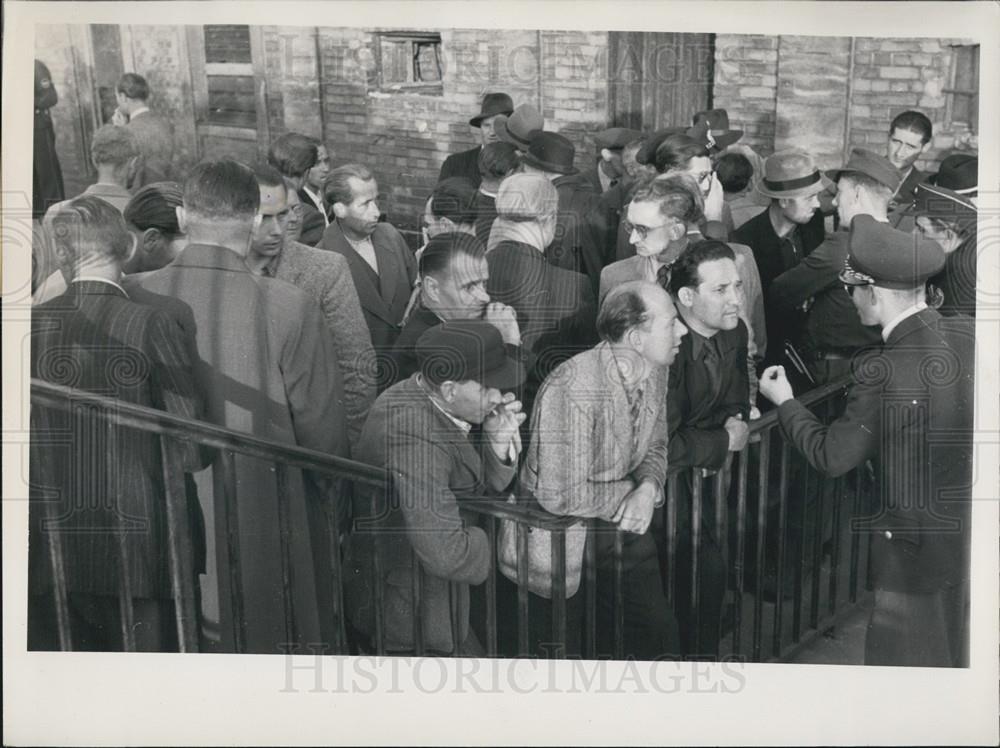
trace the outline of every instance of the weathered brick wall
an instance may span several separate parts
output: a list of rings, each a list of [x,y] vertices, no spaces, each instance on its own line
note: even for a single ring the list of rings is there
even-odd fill
[[[516,104],[531,103],[541,109],[548,128],[562,131],[577,145],[577,165],[585,169],[593,159],[593,133],[607,122],[606,32],[558,32],[462,30],[441,30],[444,67],[441,95],[377,91],[375,67],[376,44],[373,29],[320,28],[319,32],[324,134],[334,165],[356,160],[367,164],[376,171],[382,194],[382,207],[391,222],[405,230],[416,230],[420,213],[447,155],[477,145],[479,132],[466,123],[478,110],[483,93],[502,90],[510,94]]]
[[[919,109],[931,119],[935,130],[933,147],[917,167],[934,171],[942,155],[953,148],[977,149],[978,141],[965,126],[946,123],[946,93],[952,54],[949,40],[855,38],[852,74],[849,37],[806,37],[747,35],[717,35],[714,106],[727,108],[733,126],[745,130],[743,141],[765,155],[781,148],[796,146],[810,150],[825,167],[842,158],[844,147],[866,147],[881,153],[885,150],[889,123],[896,114],[907,109]]]
[[[714,106],[727,109],[732,127],[745,131],[741,142],[751,146],[763,155],[769,155],[774,149],[778,64],[778,37],[762,35],[732,35],[718,34],[715,41],[715,76],[713,96]]]

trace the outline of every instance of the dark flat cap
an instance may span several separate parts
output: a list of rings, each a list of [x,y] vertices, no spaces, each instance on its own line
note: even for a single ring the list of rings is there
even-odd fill
[[[462,319],[448,321],[431,328],[421,335],[416,344],[416,351],[421,373],[430,381],[436,384],[446,381],[461,382],[473,380],[487,387],[509,390],[518,386],[525,380],[525,370],[521,363],[508,357],[500,332],[494,325],[483,320]]]
[[[826,171],[826,176],[835,183],[844,173],[858,173],[863,174],[879,182],[894,191],[898,188],[902,178],[900,171],[885,157],[866,149],[854,148],[847,163],[843,168]]]
[[[660,144],[667,138],[672,135],[684,133],[687,128],[683,127],[672,127],[653,132],[645,138],[642,145],[636,153],[636,160],[639,164],[648,165],[654,165],[656,151]]]
[[[842,283],[850,285],[875,285],[886,288],[903,290],[918,288],[943,269],[945,262],[945,253],[937,242],[922,236],[894,229],[889,224],[879,222],[869,215],[858,215],[851,222],[849,238],[849,255],[839,276]]]

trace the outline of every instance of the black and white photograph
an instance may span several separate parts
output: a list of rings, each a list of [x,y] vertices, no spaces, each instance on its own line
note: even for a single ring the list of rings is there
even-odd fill
[[[5,708],[18,716],[4,740],[13,745],[295,743],[995,743],[998,737],[998,325],[997,6],[991,3],[75,3],[5,3],[3,172]],[[27,69],[33,67],[33,116],[28,113]]]

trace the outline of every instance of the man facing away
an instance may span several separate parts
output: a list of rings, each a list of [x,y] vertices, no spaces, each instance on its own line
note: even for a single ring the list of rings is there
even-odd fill
[[[126,428],[112,421],[107,429],[78,410],[69,413],[32,407],[32,438],[69,432],[69,448],[32,443],[32,485],[54,489],[58,502],[31,502],[29,558],[29,649],[59,649],[52,595],[53,576],[44,538],[61,541],[73,648],[88,651],[121,651],[124,647],[121,604],[132,605],[134,647],[139,651],[178,651],[178,641],[168,551],[168,528],[160,438],[152,433]],[[51,218],[55,229],[55,252],[70,281],[68,291],[32,310],[31,377],[195,419],[201,417],[201,401],[195,386],[193,364],[179,327],[162,311],[132,301],[120,284],[123,265],[136,247],[120,212],[100,198],[85,195],[57,205]],[[178,522],[189,523],[197,555],[204,555],[200,507],[192,500]],[[185,470],[201,468],[197,447],[171,442],[167,449],[178,449]],[[128,574],[132,600],[122,601],[121,570]]]
[[[297,234],[303,224],[295,207],[300,205],[299,194],[290,186],[291,182],[270,165],[260,164],[254,170],[260,189],[261,200],[260,211],[261,221],[255,228],[246,263],[253,273],[285,281],[306,292],[319,306],[331,338],[343,384],[343,399],[349,434],[353,442],[358,438],[376,394],[374,371],[374,353],[348,265],[343,256],[304,245],[297,241]],[[334,397],[339,400],[342,394],[334,392]]]
[[[876,515],[856,520],[858,531],[870,535],[875,597],[866,637],[865,664],[960,668],[968,665],[970,504],[974,391],[974,331],[967,318],[944,318],[924,303],[926,281],[944,267],[945,255],[935,242],[895,230],[867,215],[857,215],[850,226],[848,262],[841,274],[842,290],[856,309],[863,324],[879,330],[883,346],[865,353],[852,367],[853,382],[844,414],[827,426],[795,399],[782,367],[769,367],[761,378],[760,391],[778,406],[778,419],[785,436],[817,470],[835,478],[871,459],[876,463],[879,498]]]
[[[401,654],[415,652],[414,617],[419,615],[425,652],[482,657],[484,649],[469,624],[469,586],[484,583],[490,566],[490,544],[484,531],[476,526],[475,517],[461,506],[465,500],[495,496],[506,489],[515,477],[520,447],[518,428],[525,417],[512,392],[524,378],[523,366],[506,356],[501,336],[494,326],[482,320],[451,320],[424,332],[417,344],[420,372],[386,390],[377,400],[355,451],[355,458],[388,470],[392,484],[357,507],[350,551],[346,600],[352,623],[366,638],[366,646],[377,646],[374,584],[383,587],[382,627],[387,651]],[[415,573],[421,576],[419,608],[413,593]]]
[[[622,284],[609,293],[602,304],[596,325],[603,342],[557,366],[539,391],[532,416],[532,437],[520,475],[521,487],[545,509],[555,514],[596,519],[598,653],[613,654],[614,608],[614,544],[616,531],[626,532],[623,542],[625,654],[641,660],[678,654],[677,624],[665,600],[655,543],[649,529],[655,507],[663,505],[667,460],[667,373],[686,331],[667,292],[651,282],[633,281]],[[579,591],[567,609],[568,629],[579,628],[583,612]],[[535,632],[535,647],[548,636],[544,626]]]
[[[333,345],[317,304],[306,293],[283,281],[253,275],[246,264],[260,204],[260,188],[251,170],[233,160],[199,163],[186,180],[179,222],[191,242],[170,265],[142,277],[140,283],[150,294],[176,298],[191,308],[197,331],[199,385],[205,394],[209,421],[236,431],[337,456],[348,456],[348,445],[343,403],[336,399],[342,388]],[[332,580],[328,578],[327,513],[342,509],[319,501],[314,480],[291,468],[280,495],[275,471],[269,463],[237,454],[234,459],[241,567],[233,573],[243,586],[246,649],[253,653],[278,653],[285,644],[329,641],[334,634],[324,626],[332,620]],[[227,528],[222,525],[226,463],[216,462],[211,479],[200,475],[199,490],[215,542],[215,556],[210,552],[208,593],[219,590],[218,600],[206,596],[207,620],[220,622],[221,640],[209,646],[232,652],[239,622],[232,618]],[[288,630],[284,611],[278,495],[284,498],[289,519],[292,630]]]
[[[114,124],[125,125],[133,132],[143,157],[141,167],[136,176],[134,187],[138,188],[150,183],[165,181],[171,178],[174,148],[173,131],[168,121],[148,109],[149,87],[145,79],[134,73],[127,73],[121,77],[116,86],[116,97],[118,104],[113,120]]]

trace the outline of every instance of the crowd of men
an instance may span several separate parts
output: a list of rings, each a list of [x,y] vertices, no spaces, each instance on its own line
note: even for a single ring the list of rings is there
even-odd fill
[[[272,141],[266,164],[207,159],[185,174],[171,174],[167,132],[146,109],[146,81],[130,73],[118,83],[119,110],[93,137],[91,155],[99,180],[80,195],[47,208],[36,248],[31,376],[387,469],[392,485],[374,497],[356,490],[353,505],[308,471],[288,470],[282,492],[291,546],[290,569],[280,563],[279,479],[263,461],[190,448],[182,458],[201,580],[204,648],[232,651],[231,581],[241,581],[246,648],[253,653],[332,640],[324,628],[339,594],[329,576],[330,543],[340,541],[346,563],[344,597],[355,648],[368,652],[379,628],[390,653],[413,653],[415,615],[428,653],[481,655],[482,586],[497,552],[466,499],[492,497],[596,522],[598,651],[611,653],[616,603],[625,604],[625,652],[640,659],[711,655],[719,643],[724,595],[731,577],[708,499],[700,518],[692,514],[692,469],[716,472],[745,447],[760,411],[776,407],[783,435],[819,472],[836,477],[871,460],[878,474],[879,510],[870,520],[875,592],[865,660],[871,664],[963,665],[968,621],[968,545],[976,259],[976,157],[962,152],[944,157],[935,176],[913,166],[931,148],[931,123],[921,112],[905,111],[888,124],[886,154],[856,148],[842,168],[822,173],[803,149],[761,157],[744,145],[722,109],[699,112],[686,124],[646,133],[616,127],[598,132],[592,169],[579,173],[575,146],[530,106],[490,92],[470,122],[482,144],[446,159],[423,216],[424,243],[415,253],[380,210],[376,164],[329,164],[337,147],[295,132]],[[139,648],[170,651],[176,644],[159,442],[120,426],[97,434],[80,414],[37,413],[36,429],[59,428],[72,434],[69,453],[38,444],[32,455],[49,454],[43,481],[63,503],[32,510],[30,646],[58,646],[45,533],[60,532],[76,648],[104,650],[122,648],[120,567],[127,566]],[[500,558],[496,609],[501,653],[517,653],[519,585],[528,585],[531,652],[551,647],[552,567],[533,552],[527,581]],[[567,654],[579,653],[584,613],[579,581],[586,540],[567,533]],[[793,394],[853,374],[846,406],[832,424],[819,421]],[[676,567],[669,568],[662,514],[667,476],[678,473]],[[219,520],[224,473],[236,474],[238,526]],[[112,473],[79,474],[85,457],[113,453]],[[280,598],[290,578],[296,616],[291,643]],[[337,540],[326,533],[329,512],[348,530]],[[625,573],[619,601],[612,578],[618,553]],[[679,582],[672,607],[664,592],[668,573]],[[240,544],[239,568],[228,571],[233,538]],[[687,586],[698,563],[698,610]],[[423,576],[419,604],[414,599],[415,559]]]

